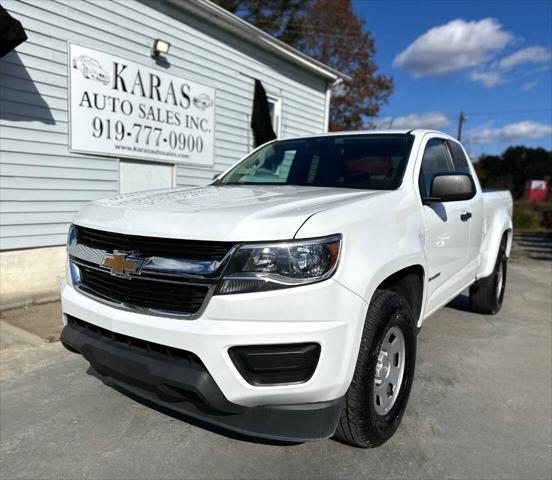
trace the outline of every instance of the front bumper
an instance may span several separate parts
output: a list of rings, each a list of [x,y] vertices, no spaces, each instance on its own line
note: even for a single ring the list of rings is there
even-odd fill
[[[69,350],[78,352],[88,361],[105,382],[122,388],[141,397],[176,411],[243,434],[278,440],[309,441],[330,437],[333,433],[342,408],[342,399],[325,402],[268,406],[246,407],[228,402],[206,369],[196,357],[184,354],[175,355],[156,348],[152,344],[136,342],[131,346],[124,342],[128,337],[110,340],[108,335],[97,334],[97,327],[83,328],[75,318],[69,316],[69,323],[63,328],[61,341]]]
[[[65,324],[62,340],[67,346],[82,353],[98,372],[128,390],[173,409],[243,433],[270,438],[302,441],[332,436],[341,408],[341,400],[351,380],[355,366],[361,332],[367,308],[366,302],[333,279],[317,284],[276,291],[213,297],[199,320],[185,320],[154,316],[117,309],[94,300],[65,285],[62,291],[62,304]],[[236,346],[297,343],[314,342],[320,345],[320,359],[310,380],[299,384],[268,386],[252,386],[239,373],[228,354],[230,348]],[[205,368],[200,380],[189,369],[178,370],[173,362],[158,364],[149,355],[127,356],[128,352],[112,351],[109,344],[99,343],[67,323],[68,315],[111,332],[189,352],[198,357]],[[178,398],[159,387],[168,375],[182,384],[182,390],[195,391],[196,399]]]

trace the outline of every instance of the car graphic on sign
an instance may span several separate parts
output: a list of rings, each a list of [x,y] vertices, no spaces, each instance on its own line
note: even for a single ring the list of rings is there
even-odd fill
[[[212,106],[213,102],[209,95],[203,93],[194,97],[193,100],[194,105],[202,110],[204,110],[209,107]]]
[[[102,68],[99,62],[95,59],[86,55],[82,55],[77,57],[73,58],[73,68],[78,69],[86,79],[91,79],[96,80],[106,85],[110,82],[110,77],[106,71]]]

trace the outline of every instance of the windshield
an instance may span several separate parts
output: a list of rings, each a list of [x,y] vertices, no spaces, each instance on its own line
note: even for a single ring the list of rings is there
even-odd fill
[[[246,185],[250,184],[318,186],[344,188],[380,190],[394,190],[400,185],[412,143],[413,137],[408,134],[360,134],[358,135],[341,135],[277,141],[264,146],[247,157],[217,182],[220,185]]]

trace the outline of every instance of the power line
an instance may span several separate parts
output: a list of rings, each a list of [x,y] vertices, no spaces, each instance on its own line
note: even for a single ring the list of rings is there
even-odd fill
[[[509,114],[528,113],[541,112],[545,112],[549,111],[552,112],[552,108],[543,108],[541,109],[533,109],[511,110],[499,111],[477,112],[473,112],[469,111],[465,113],[468,115],[474,116],[479,115],[488,115]]]

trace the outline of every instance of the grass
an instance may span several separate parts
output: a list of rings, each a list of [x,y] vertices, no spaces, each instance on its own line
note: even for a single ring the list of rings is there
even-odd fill
[[[519,231],[520,230],[542,232],[548,232],[552,230],[552,226],[550,222],[552,218],[552,201],[541,203],[529,202],[525,200],[516,200],[514,203],[513,219],[514,229]]]

